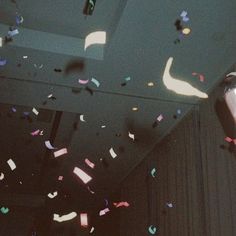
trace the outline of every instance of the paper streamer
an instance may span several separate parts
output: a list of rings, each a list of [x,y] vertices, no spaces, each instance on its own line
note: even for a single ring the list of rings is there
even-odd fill
[[[91,177],[86,173],[84,171],[77,167],[75,167],[73,171],[74,175],[75,174],[86,184],[92,180],[92,177]]]
[[[13,160],[11,159],[10,158],[7,162],[13,172],[14,169],[16,169],[16,166]]]
[[[100,82],[94,78],[92,78],[91,81],[92,82],[98,87],[100,86]]]
[[[53,147],[49,140],[45,141],[45,145],[49,150],[58,149],[54,147]]]
[[[118,203],[113,203],[114,206],[116,206],[116,208],[121,207],[128,207],[131,205],[127,202],[120,202]]]
[[[64,148],[59,150],[55,152],[54,151],[54,156],[55,158],[68,153],[66,148]]]
[[[152,225],[150,226],[149,226],[148,230],[150,234],[154,235],[156,233],[157,229],[157,228]]]
[[[151,170],[151,174],[154,179],[156,172],[156,168],[154,168]]]
[[[6,59],[1,59],[0,62],[0,66],[2,66],[6,65],[7,61]]]
[[[110,148],[109,153],[110,151],[110,155],[111,155],[113,159],[117,157],[117,154],[115,153],[113,148]]]
[[[84,119],[84,115],[80,115],[80,121],[85,122],[86,122]]]
[[[83,80],[79,79],[78,81],[79,83],[84,85],[88,83],[90,81],[88,80]]]
[[[1,173],[0,178],[0,180],[3,180],[4,178],[4,173]]]
[[[38,115],[39,113],[36,108],[33,108],[32,111],[35,115]]]
[[[53,216],[53,220],[58,222],[62,222],[67,221],[74,219],[77,215],[77,214],[76,212],[72,212],[66,215],[59,216],[59,214],[54,214]]]
[[[95,166],[95,164],[90,161],[90,160],[86,158],[85,161],[85,162],[89,167],[93,169]]]
[[[135,139],[134,134],[133,134],[129,132],[128,134],[129,138],[131,138],[133,141]]]
[[[105,44],[106,42],[106,32],[102,31],[95,31],[97,32],[90,33],[90,34],[86,36],[85,41],[84,50],[85,50],[90,46],[96,44]]]
[[[109,208],[106,208],[104,209],[99,212],[99,216],[103,216],[104,215],[110,211]]]
[[[80,220],[82,228],[83,227],[88,227],[88,217],[87,213],[81,213],[80,216]]]
[[[5,207],[1,207],[0,211],[4,214],[7,214],[9,212],[9,208]]]
[[[55,198],[58,194],[58,192],[56,191],[52,193],[49,193],[47,196],[51,199]]]

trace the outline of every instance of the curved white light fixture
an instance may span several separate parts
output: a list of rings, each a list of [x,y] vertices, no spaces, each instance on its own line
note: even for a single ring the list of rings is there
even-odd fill
[[[173,57],[170,57],[167,62],[166,65],[163,76],[163,80],[164,84],[167,88],[168,89],[173,91],[178,94],[189,96],[196,96],[202,98],[208,98],[208,96],[206,93],[202,92],[191,85],[187,82],[180,80],[171,76],[170,71],[171,65],[172,67]]]
[[[86,36],[85,41],[84,50],[85,50],[90,46],[96,44],[106,44],[106,32],[104,31],[97,31],[92,33],[91,33]]]

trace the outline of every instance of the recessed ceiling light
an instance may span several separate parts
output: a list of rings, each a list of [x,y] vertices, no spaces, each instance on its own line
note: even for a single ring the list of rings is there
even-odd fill
[[[190,34],[191,30],[190,28],[184,28],[182,31],[183,34],[186,35]]]
[[[152,82],[148,82],[148,84],[146,84],[150,87],[153,87],[154,85],[154,83]]]
[[[137,111],[139,109],[137,107],[133,107],[132,109],[133,111]]]

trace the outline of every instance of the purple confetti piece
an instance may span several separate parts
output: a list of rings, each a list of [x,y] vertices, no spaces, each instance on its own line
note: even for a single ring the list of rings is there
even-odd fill
[[[187,16],[188,12],[187,14],[187,11],[183,10],[185,11],[182,11],[182,13],[180,15],[182,18]]]
[[[2,66],[6,65],[7,62],[6,59],[2,59],[4,60],[0,60],[0,66]]]
[[[15,107],[12,107],[12,111],[15,112],[17,111]]]
[[[184,22],[188,22],[189,20],[189,18],[187,16],[182,18]]]
[[[23,112],[24,116],[29,116],[30,113],[28,112]]]

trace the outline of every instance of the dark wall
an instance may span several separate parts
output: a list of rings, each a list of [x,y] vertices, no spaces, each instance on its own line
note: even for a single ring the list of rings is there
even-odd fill
[[[202,235],[213,236],[232,236],[236,235],[236,160],[233,148],[228,149],[229,144],[224,141],[226,135],[219,118],[215,110],[217,100],[222,94],[221,89],[217,89],[207,101],[203,103],[200,107],[196,106],[190,114],[181,122],[177,128],[158,145],[155,148],[149,155],[147,159],[140,164],[124,181],[121,187],[121,198],[131,203],[130,209],[124,209],[121,213],[120,235],[125,236],[138,236],[150,235],[148,232],[148,226],[153,225],[157,227],[157,235],[180,236],[198,236]],[[155,179],[151,175],[152,168],[157,168],[157,173]],[[173,203],[173,208],[168,208],[166,203]],[[231,132],[235,127],[231,126]],[[229,115],[225,113],[220,115]]]

